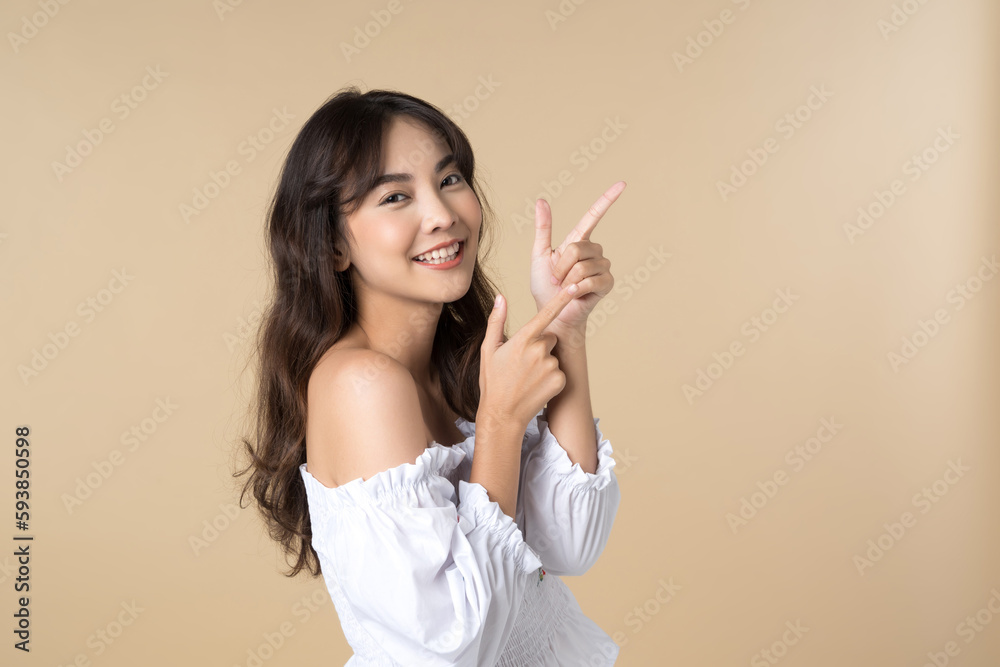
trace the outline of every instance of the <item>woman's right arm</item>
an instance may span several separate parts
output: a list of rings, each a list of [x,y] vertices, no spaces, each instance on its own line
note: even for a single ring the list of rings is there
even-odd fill
[[[552,398],[564,390],[566,379],[551,351],[558,341],[556,335],[544,330],[571,300],[578,288],[578,283],[565,287],[510,339],[504,342],[503,335],[507,314],[507,301],[498,295],[489,319],[481,349],[479,381],[480,401],[476,419],[476,445],[469,482],[478,482],[489,489],[490,495],[508,516],[515,516],[520,474],[520,451],[529,420]]]
[[[453,484],[444,477],[465,457],[460,448],[427,447],[415,383],[407,370],[386,356],[367,351],[351,351],[324,381],[321,373],[310,386],[310,409],[317,410],[311,445],[323,449],[325,461],[338,461],[337,479],[352,480],[333,492],[307,482],[313,525],[313,546],[333,571],[358,623],[392,659],[402,664],[479,666],[495,663],[510,634],[527,584],[534,579],[541,562],[524,540],[514,521],[488,493],[510,494],[503,455],[509,443],[493,442],[482,453],[477,446],[473,465],[482,477],[459,482],[457,498]],[[518,458],[514,459],[513,494],[516,499]],[[520,432],[517,446],[509,448],[519,458]],[[324,509],[313,512],[317,502]],[[484,463],[476,467],[481,453]]]
[[[469,482],[479,484],[488,491],[489,498],[496,502],[507,516],[514,517],[519,488],[521,447],[526,428],[511,420],[484,418],[484,412],[489,409],[482,405],[476,420],[475,451],[472,463]]]

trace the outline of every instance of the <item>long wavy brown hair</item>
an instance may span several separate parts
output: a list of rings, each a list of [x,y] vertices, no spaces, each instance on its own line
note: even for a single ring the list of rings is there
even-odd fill
[[[382,139],[393,118],[402,114],[419,121],[445,141],[454,154],[457,167],[478,198],[483,211],[479,248],[486,229],[492,238],[494,214],[476,180],[473,150],[464,132],[440,109],[418,98],[396,91],[378,89],[363,93],[353,85],[333,95],[307,120],[288,151],[267,215],[267,239],[273,274],[273,297],[265,307],[251,352],[258,371],[249,413],[251,435],[240,438],[249,464],[232,475],[237,478],[249,473],[240,495],[240,508],[250,491],[272,538],[280,544],[291,569],[284,574],[291,578],[307,567],[314,577],[322,572],[313,546],[306,492],[298,467],[306,461],[307,387],[311,373],[323,354],[347,332],[358,316],[353,265],[343,272],[335,270],[335,244],[347,247],[345,217],[357,209],[382,172]],[[480,349],[497,289],[481,268],[482,251],[475,264],[470,288],[459,300],[444,304],[432,345],[431,362],[438,370],[443,394],[452,411],[473,422],[478,409]]]

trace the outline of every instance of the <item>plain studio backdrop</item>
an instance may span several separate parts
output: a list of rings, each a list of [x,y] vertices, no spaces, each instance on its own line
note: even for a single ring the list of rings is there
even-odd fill
[[[990,0],[769,0],[453,3],[398,0],[351,3],[202,0],[169,3],[14,0],[3,5],[3,216],[0,226],[4,456],[0,459],[2,663],[6,665],[340,665],[351,655],[322,579],[282,577],[284,562],[253,511],[236,507],[238,485],[230,476],[252,386],[247,344],[269,293],[263,214],[291,140],[311,113],[342,86],[398,89],[445,109],[469,136],[500,220],[494,269],[509,300],[511,333],[535,314],[527,283],[535,197],[550,201],[557,244],[608,186],[623,179],[629,186],[592,234],[612,263],[615,287],[591,315],[588,345],[594,412],[615,449],[622,501],[608,547],[587,576],[566,579],[584,610],[622,647],[618,665],[950,665],[984,667],[1000,662],[1000,354],[998,4]],[[16,428],[30,428],[30,521],[23,531],[15,525]],[[29,593],[18,593],[17,537],[30,535]],[[13,648],[23,595],[29,596],[30,654]]]

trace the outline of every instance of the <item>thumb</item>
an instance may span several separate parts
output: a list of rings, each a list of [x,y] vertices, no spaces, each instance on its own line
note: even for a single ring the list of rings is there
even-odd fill
[[[503,342],[502,338],[506,317],[506,301],[501,294],[497,294],[494,307],[489,317],[484,342],[484,347],[491,352],[501,346]]]
[[[535,237],[532,250],[533,257],[547,257],[551,252],[551,228],[552,224],[551,215],[551,210],[546,200],[539,198],[536,202],[535,215],[536,219],[535,232]]]

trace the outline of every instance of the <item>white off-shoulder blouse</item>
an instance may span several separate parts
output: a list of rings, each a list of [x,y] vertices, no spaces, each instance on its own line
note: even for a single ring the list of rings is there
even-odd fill
[[[344,667],[418,666],[508,667],[600,667],[614,664],[619,652],[617,644],[585,614],[559,575],[582,575],[594,564],[606,545],[620,500],[611,445],[594,419],[598,448],[598,467],[592,475],[573,462],[548,428],[544,407],[529,424],[522,445],[519,490],[514,520],[501,511],[481,484],[469,482],[475,439],[475,423],[460,418],[454,423],[467,439],[450,447],[434,442],[414,461],[329,489],[309,473],[306,464],[299,466],[307,493],[314,548],[346,638],[354,653]]]

